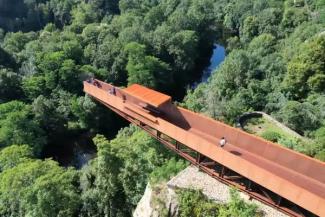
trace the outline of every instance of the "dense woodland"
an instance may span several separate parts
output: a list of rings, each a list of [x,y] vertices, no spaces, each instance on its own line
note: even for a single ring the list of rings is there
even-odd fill
[[[262,1],[236,2],[225,8],[224,26],[237,33],[233,36],[227,38],[227,47],[229,54],[220,69],[216,71],[207,83],[201,85],[193,91],[189,91],[184,104],[192,110],[205,113],[212,117],[219,119],[231,124],[235,122],[238,116],[247,111],[264,111],[302,135],[309,138],[308,142],[285,138],[278,138],[270,132],[267,137],[280,143],[287,147],[325,161],[325,48],[325,1],[285,1],[284,4],[273,0],[266,3]]]
[[[93,216],[122,217],[131,216],[132,211],[141,197],[148,181],[155,183],[166,179],[187,165],[140,130],[133,126],[120,129],[126,123],[82,93],[82,81],[92,76],[120,86],[139,83],[171,95],[189,109],[200,112],[233,125],[238,116],[247,111],[258,110],[266,112],[307,138],[305,141],[276,138],[280,144],[325,161],[325,0],[317,0],[111,0],[0,0],[0,189],[0,216]],[[44,159],[44,150],[50,146],[59,145],[65,138],[86,133],[92,138],[97,148],[97,156],[81,169],[63,167],[53,159]],[[187,199],[193,197],[201,200],[203,196],[196,192],[180,193],[182,216],[187,216],[188,208],[196,204],[199,211],[208,206],[212,209],[209,216],[234,216],[240,210],[246,210],[250,217],[256,210],[235,198],[228,206],[215,207],[208,202],[192,202]],[[215,42],[223,43],[227,49],[227,58],[210,79],[193,90],[189,87],[200,75],[208,60]],[[202,213],[189,212],[191,216],[208,216]]]

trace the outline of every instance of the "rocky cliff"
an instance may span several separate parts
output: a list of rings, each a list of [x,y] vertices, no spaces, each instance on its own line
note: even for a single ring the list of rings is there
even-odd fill
[[[217,203],[226,203],[229,201],[230,197],[229,191],[230,187],[220,182],[206,174],[200,171],[195,166],[189,166],[166,183],[163,183],[156,186],[152,186],[148,185],[142,198],[133,214],[134,217],[176,217],[178,213],[178,209],[176,189],[200,189],[208,198],[212,199]],[[264,217],[288,217],[288,216],[256,200],[249,200],[248,194],[240,193],[240,196],[248,202],[257,204]]]

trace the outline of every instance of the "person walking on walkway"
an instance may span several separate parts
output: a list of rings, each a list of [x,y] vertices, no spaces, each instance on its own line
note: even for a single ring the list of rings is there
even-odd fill
[[[113,86],[109,91],[110,94],[112,95],[116,95],[116,88]]]
[[[93,84],[94,79],[92,78],[94,77],[91,77],[87,79],[87,81],[89,84]]]
[[[227,141],[226,141],[225,137],[222,137],[220,141],[219,140],[220,147],[224,147]]]
[[[94,80],[93,83],[93,85],[99,88],[101,88],[101,84],[96,80]]]

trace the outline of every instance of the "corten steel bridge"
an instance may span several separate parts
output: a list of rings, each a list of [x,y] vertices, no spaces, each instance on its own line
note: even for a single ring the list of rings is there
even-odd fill
[[[203,116],[172,104],[171,97],[139,85],[135,84],[123,89],[111,85],[95,79],[93,83],[84,82],[84,91],[91,96],[127,120],[145,130],[153,137],[213,177],[224,183],[234,186],[245,192],[251,197],[259,200],[291,216],[318,216],[325,217],[325,163],[283,147],[217,121]],[[227,138],[227,144],[222,148],[217,145],[222,137]]]

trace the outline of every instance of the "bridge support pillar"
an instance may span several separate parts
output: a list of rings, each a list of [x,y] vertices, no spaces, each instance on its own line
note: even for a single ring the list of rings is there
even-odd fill
[[[251,191],[252,181],[250,180],[249,179],[246,187],[246,191],[247,190]]]
[[[223,178],[225,173],[226,168],[223,166],[222,165],[221,171],[219,175],[219,176]]]
[[[175,147],[178,151],[180,149],[180,145],[178,141],[176,141]]]
[[[196,159],[197,163],[199,163],[200,165],[201,159],[201,154],[197,152],[197,158]]]
[[[278,196],[278,198],[276,202],[276,206],[280,206],[280,205],[282,201],[282,197],[280,196]]]
[[[161,136],[161,132],[157,130],[156,134],[157,138],[160,138]]]

